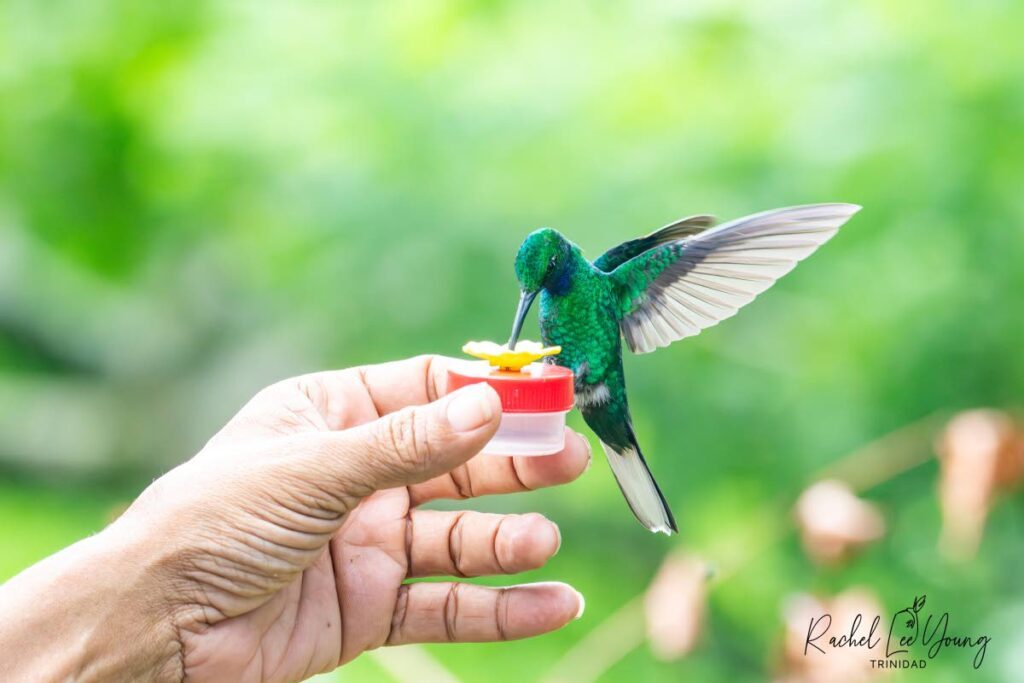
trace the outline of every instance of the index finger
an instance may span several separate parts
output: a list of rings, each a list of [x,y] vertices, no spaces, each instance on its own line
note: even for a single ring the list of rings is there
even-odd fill
[[[339,430],[367,422],[409,406],[426,404],[435,401],[446,392],[446,370],[454,359],[437,355],[422,355],[407,359],[345,369],[312,373],[298,378],[301,386],[331,430]]]
[[[565,432],[565,447],[558,453],[546,457],[478,455],[447,473],[424,482],[410,486],[410,502],[414,507],[439,498],[463,499],[487,495],[521,492],[568,483],[578,478],[588,467],[591,461],[590,445],[585,437],[567,428]]]
[[[437,355],[422,355],[409,359],[360,367],[361,377],[369,395],[381,416],[411,405],[417,405],[433,402],[446,393],[448,367],[455,359]]]

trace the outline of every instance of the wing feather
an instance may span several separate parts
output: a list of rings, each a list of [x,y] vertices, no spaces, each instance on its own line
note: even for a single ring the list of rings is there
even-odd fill
[[[662,227],[643,237],[627,241],[609,250],[594,260],[594,266],[604,272],[610,272],[630,259],[656,246],[686,238],[702,232],[715,224],[715,220],[712,216],[704,215],[696,215],[679,219]]]
[[[620,264],[610,273],[619,293],[622,333],[632,351],[643,353],[695,334],[733,315],[828,240],[860,207],[849,204],[819,204],[774,210],[742,218],[705,231],[653,247]]]

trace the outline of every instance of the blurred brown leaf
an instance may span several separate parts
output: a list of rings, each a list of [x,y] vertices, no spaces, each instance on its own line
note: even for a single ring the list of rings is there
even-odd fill
[[[709,574],[707,565],[698,558],[682,552],[676,552],[666,557],[646,592],[644,603],[648,637],[653,654],[659,659],[667,661],[679,659],[693,650],[701,634],[705,611],[707,583]]]
[[[885,670],[871,669],[870,660],[879,656],[876,652],[866,647],[841,647],[833,648],[826,644],[829,637],[849,634],[855,616],[861,615],[862,620],[855,637],[868,636],[873,618],[883,612],[876,596],[869,589],[853,588],[830,598],[822,598],[807,594],[799,594],[789,599],[784,607],[785,635],[781,667],[775,683],[860,683],[880,679]],[[813,647],[806,647],[809,625],[827,614],[831,616],[831,624],[826,633],[815,641],[823,647],[824,654]]]
[[[949,422],[937,445],[941,466],[939,496],[943,519],[940,546],[946,556],[965,560],[975,555],[984,532],[985,521],[997,491],[1017,486],[1024,472],[1024,436],[1020,428],[1007,413],[990,409],[979,409],[960,413]]]
[[[885,522],[883,516],[874,505],[857,497],[847,484],[836,480],[826,480],[815,483],[804,491],[797,501],[794,512],[801,534],[803,545],[809,557],[821,564],[833,565],[841,563],[865,545],[882,537],[885,532]]]

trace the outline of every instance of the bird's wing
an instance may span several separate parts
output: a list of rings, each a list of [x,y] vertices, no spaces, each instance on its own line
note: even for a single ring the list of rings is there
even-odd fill
[[[618,298],[621,330],[632,352],[645,353],[692,335],[729,317],[780,278],[832,236],[860,207],[855,205],[834,203],[802,206],[773,210],[738,219],[686,239],[670,242],[644,252],[621,265],[610,274]]]
[[[677,220],[645,236],[625,242],[609,250],[600,256],[593,262],[595,267],[604,272],[609,273],[622,264],[638,255],[659,245],[685,238],[699,233],[714,225],[715,221],[714,217],[706,215],[696,215]]]

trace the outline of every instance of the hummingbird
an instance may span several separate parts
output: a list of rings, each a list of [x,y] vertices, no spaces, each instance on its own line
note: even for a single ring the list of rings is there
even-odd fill
[[[672,533],[678,531],[674,517],[641,452],[630,416],[623,370],[622,341],[633,353],[646,353],[697,333],[731,316],[828,240],[860,207],[852,204],[830,203],[783,208],[750,215],[716,226],[712,216],[698,215],[680,219],[645,236],[622,243],[589,262],[580,248],[553,228],[541,228],[527,235],[517,253],[514,268],[521,291],[508,346],[514,348],[533,301],[540,296],[539,321],[543,344],[561,346],[561,354],[545,359],[574,371],[575,405],[600,441],[621,492],[640,523],[652,532]]]

